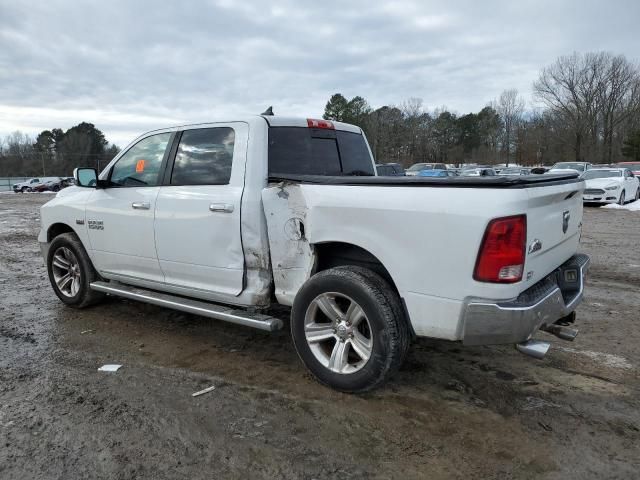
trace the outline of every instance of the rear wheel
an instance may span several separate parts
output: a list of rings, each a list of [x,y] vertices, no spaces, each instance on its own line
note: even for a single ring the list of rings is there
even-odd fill
[[[625,191],[623,190],[620,195],[619,200],[619,205],[624,205],[625,203]]]
[[[636,193],[634,199],[636,201],[640,200],[640,186],[636,191]]]
[[[55,293],[62,302],[72,307],[83,308],[99,301],[105,296],[101,293],[91,290],[90,283],[100,279],[78,237],[73,233],[66,233],[58,236],[51,242],[47,259],[47,267],[50,281]]]
[[[291,329],[295,347],[303,363],[320,382],[338,390],[351,393],[368,391],[382,385],[400,366],[408,350],[410,338],[409,328],[398,296],[385,280],[372,271],[356,266],[345,266],[322,271],[307,281],[297,294],[292,310]]]

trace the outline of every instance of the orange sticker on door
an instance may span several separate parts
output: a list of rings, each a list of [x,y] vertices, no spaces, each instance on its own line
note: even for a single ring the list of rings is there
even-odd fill
[[[136,173],[143,173],[145,168],[145,160],[143,159],[139,160],[138,160],[136,164]]]

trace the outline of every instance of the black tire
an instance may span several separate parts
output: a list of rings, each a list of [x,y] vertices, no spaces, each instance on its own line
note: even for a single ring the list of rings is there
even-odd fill
[[[618,203],[620,205],[625,205],[625,191],[623,190],[620,195]]]
[[[399,369],[409,349],[411,335],[408,323],[398,295],[381,276],[367,269],[356,266],[341,266],[322,271],[310,278],[302,287],[296,296],[291,313],[291,329],[294,345],[301,360],[319,382],[340,391],[348,393],[361,393],[380,387]],[[305,334],[305,319],[314,299],[326,293],[336,293],[350,298],[360,306],[365,315],[371,338],[371,353],[365,364],[352,373],[336,373],[321,363],[311,349]],[[340,340],[330,340],[337,345]]]
[[[51,190],[54,192],[58,192],[60,189],[61,188],[57,185],[54,185]]]
[[[99,302],[104,298],[105,294],[93,290],[89,287],[90,283],[101,279],[92,264],[81,242],[75,233],[64,233],[54,238],[50,246],[47,257],[47,268],[50,282],[55,293],[62,302],[71,307],[78,308],[84,308]],[[78,285],[77,293],[73,294],[63,292],[56,282],[54,276],[54,258],[63,249],[69,249],[76,261]]]
[[[636,194],[634,198],[634,201],[636,201],[640,200],[640,187],[636,190]]]
[[[27,192],[27,187],[23,187],[20,189],[20,193],[25,193],[26,190]]]

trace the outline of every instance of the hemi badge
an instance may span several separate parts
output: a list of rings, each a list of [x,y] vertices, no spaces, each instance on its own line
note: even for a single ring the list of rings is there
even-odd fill
[[[77,225],[84,225],[85,222],[84,219],[76,219],[75,221]]]

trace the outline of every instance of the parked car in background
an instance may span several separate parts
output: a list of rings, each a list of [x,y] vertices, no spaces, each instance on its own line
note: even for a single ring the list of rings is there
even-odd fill
[[[640,162],[621,162],[616,165],[617,168],[627,168],[632,171],[633,175],[640,178]]]
[[[63,183],[63,177],[54,177],[50,178],[41,179],[41,182],[30,188],[34,192],[43,192],[48,191],[57,192],[63,188],[64,188]]]
[[[587,171],[580,177],[585,181],[586,187],[583,193],[583,201],[586,203],[616,203],[623,205],[630,200],[638,200],[640,197],[640,182],[628,168],[595,168]]]
[[[33,187],[41,183],[40,178],[31,178],[24,182],[20,182],[13,185],[12,186],[14,193],[23,193],[28,191],[32,191]]]
[[[376,171],[378,176],[405,176],[405,172],[403,167],[397,163],[388,163],[384,164],[376,164]]]
[[[419,177],[452,177],[457,176],[455,173],[448,170],[434,169],[421,170],[417,175]]]
[[[554,164],[551,168],[547,173],[567,173],[567,170],[572,170],[576,171],[581,174],[588,170],[592,168],[592,164],[587,162],[559,162]]]
[[[547,173],[549,171],[549,167],[539,166],[537,167],[532,167],[530,170],[530,174],[538,175]]]
[[[530,174],[530,170],[526,168],[518,167],[505,167],[507,168],[503,168],[499,171],[497,173],[502,176],[511,175],[528,175]]]
[[[462,171],[461,176],[496,176],[496,171],[492,168],[487,168],[482,167],[478,168],[473,168]]]
[[[447,170],[446,164],[441,163],[417,163],[409,167],[406,171],[406,175],[413,176],[417,175],[419,171],[433,169],[443,170]]]
[[[17,183],[12,186],[14,193],[36,192],[51,191],[56,192],[69,186],[74,185],[74,177],[37,177],[35,178],[31,178],[23,182]]]

